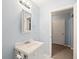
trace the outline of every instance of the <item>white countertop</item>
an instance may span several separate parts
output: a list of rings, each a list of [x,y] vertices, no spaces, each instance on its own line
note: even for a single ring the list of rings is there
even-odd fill
[[[15,49],[19,49],[18,50],[23,52],[27,54],[29,54],[36,50],[38,48],[44,43],[41,42],[32,40],[32,41],[29,42],[31,43],[24,44],[24,42],[20,43],[21,44],[16,44]]]

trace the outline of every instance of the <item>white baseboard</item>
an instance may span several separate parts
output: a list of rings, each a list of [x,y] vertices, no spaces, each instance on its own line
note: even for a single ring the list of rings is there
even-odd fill
[[[66,46],[70,48],[72,51],[73,49],[74,48],[69,45],[64,44],[64,46]]]

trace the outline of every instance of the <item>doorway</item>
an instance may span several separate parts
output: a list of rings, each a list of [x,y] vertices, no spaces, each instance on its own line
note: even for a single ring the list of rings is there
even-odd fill
[[[60,10],[62,11],[57,11],[52,13],[52,23],[51,21],[52,25],[52,57],[55,59],[73,59],[73,8],[68,8],[70,9]]]

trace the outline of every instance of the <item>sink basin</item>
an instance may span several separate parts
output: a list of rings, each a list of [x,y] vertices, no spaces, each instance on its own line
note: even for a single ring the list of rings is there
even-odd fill
[[[26,41],[26,42],[23,43],[25,44],[30,44],[31,42],[30,41]]]
[[[26,54],[30,54],[31,53],[42,45],[43,43],[38,41],[30,40],[32,41],[28,41],[22,42],[18,44],[16,44],[15,48],[26,53]]]

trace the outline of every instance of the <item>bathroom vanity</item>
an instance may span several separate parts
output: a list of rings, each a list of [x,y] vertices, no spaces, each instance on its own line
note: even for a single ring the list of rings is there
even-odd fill
[[[16,56],[15,59],[38,59],[43,58],[43,54],[41,54],[42,52],[41,48],[42,50],[43,47],[43,43],[38,41],[30,40],[32,41],[27,41],[16,43],[15,48],[15,52]]]

